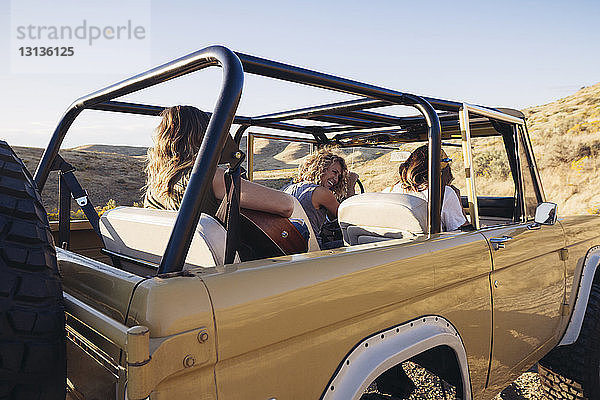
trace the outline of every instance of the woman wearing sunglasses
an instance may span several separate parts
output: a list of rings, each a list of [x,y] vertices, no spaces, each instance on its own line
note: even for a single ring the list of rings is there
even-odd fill
[[[400,165],[399,170],[400,180],[391,188],[387,188],[384,192],[402,193],[414,195],[428,201],[428,146],[424,145],[413,151],[406,161]],[[441,171],[442,185],[444,189],[441,213],[442,231],[452,231],[469,225],[460,202],[460,193],[457,188],[450,185],[454,179],[451,171],[450,164],[451,160],[443,150],[441,150]]]

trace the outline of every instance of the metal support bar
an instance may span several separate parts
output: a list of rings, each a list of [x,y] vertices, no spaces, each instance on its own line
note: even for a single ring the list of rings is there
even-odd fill
[[[377,122],[373,122],[368,120],[350,117],[344,116],[333,115],[327,114],[328,115],[317,116],[309,118],[312,120],[330,123],[338,124],[342,124],[347,125],[349,129],[356,127],[368,127],[372,128],[388,126],[388,124],[384,124]]]
[[[158,274],[181,271],[191,243],[193,233],[200,219],[202,201],[207,194],[216,170],[216,165],[225,142],[240,100],[244,79],[243,69],[239,59],[228,49],[221,47],[209,48],[207,57],[217,59],[223,70],[223,85],[204,138],[191,173],[188,185],[183,197],[179,211],[164,254],[159,267]]]
[[[471,219],[471,223],[475,229],[480,229],[477,198],[474,173],[471,142],[471,138],[468,106],[459,111],[459,118],[462,141],[462,147],[466,181],[467,194],[469,207],[469,212]]]
[[[292,135],[280,136],[275,134],[261,133],[254,132],[248,133],[253,135],[254,139],[259,138],[277,140],[281,141],[298,142],[310,143],[314,144],[318,143],[311,134],[311,136],[301,137],[297,135]]]
[[[147,105],[143,104],[115,101],[105,101],[105,102],[92,105],[86,108],[93,110],[116,112],[141,115],[158,116],[167,107],[161,106]],[[252,119],[244,116],[235,116],[233,123],[236,124],[249,124]],[[205,112],[210,118],[213,114],[209,112]]]
[[[241,125],[237,130],[235,134],[233,139],[235,143],[239,146],[240,143],[243,135],[245,132],[249,127],[249,125]]]
[[[500,112],[487,108],[479,106],[466,103],[463,103],[461,110],[465,109],[474,114],[490,118],[501,121],[519,125],[524,125],[525,123],[524,119],[519,118]]]
[[[78,320],[85,323],[106,338],[122,349],[126,349],[126,340],[128,327],[121,323],[105,315],[84,303],[68,293],[63,292],[65,307],[65,311]]]
[[[519,210],[520,214],[520,221],[527,221],[527,216],[525,200],[525,189],[523,175],[524,171],[522,169],[523,161],[522,163],[520,148],[522,145],[521,141],[519,140],[517,128],[515,125],[511,125],[512,134],[514,141],[514,145],[517,164],[517,179],[518,185],[517,206]]]
[[[88,107],[89,109],[103,111],[118,112],[132,114],[153,116],[157,116],[166,108],[162,106],[147,105],[143,104],[125,102],[113,101],[106,101],[101,103],[95,104]]]
[[[404,93],[335,76],[265,59],[241,53],[236,53],[242,62],[245,72],[270,77],[276,79],[298,83],[307,85],[346,93],[354,95],[369,97],[373,99],[391,102],[393,104],[402,104],[411,105]]]
[[[526,125],[523,125],[520,129],[524,129],[524,137],[527,143],[527,151],[529,155],[532,169],[531,170],[535,179],[536,194],[538,197],[538,202],[545,202],[546,199],[543,187],[541,183],[541,177],[540,179],[539,171],[533,150],[533,148],[527,129]]]
[[[253,181],[254,159],[254,142],[255,134],[253,133],[248,133],[247,138],[247,176],[249,181]]]
[[[252,118],[255,123],[260,124],[267,122],[272,122],[296,119],[307,119],[314,116],[329,114],[336,114],[347,111],[362,110],[369,108],[374,108],[392,105],[392,103],[368,98],[364,98],[364,99],[352,100],[321,105],[293,110],[256,116]]]
[[[41,192],[47,180],[53,162],[68,130],[81,111],[92,106],[162,83],[169,80],[207,67],[222,64],[224,54],[229,53],[228,59],[236,56],[229,50],[220,46],[213,46],[195,52],[167,63],[78,99],[70,105],[57,126],[47,147],[42,156],[35,173],[34,179],[38,188]]]
[[[388,126],[390,125],[394,126],[397,125],[401,125],[405,119],[401,117],[395,117],[383,114],[373,112],[365,111],[351,111],[341,113],[341,115],[368,121],[381,123]]]
[[[272,122],[268,123],[259,124],[253,123],[253,126],[258,126],[266,128],[295,132],[299,133],[312,134],[314,127],[288,123],[282,122]]]
[[[428,218],[429,220],[428,233],[430,235],[441,232],[441,224],[442,188],[440,159],[441,161],[441,126],[440,121],[436,112],[432,105],[419,96],[405,95],[407,100],[411,100],[413,106],[419,110],[423,115],[427,124],[428,130],[428,150],[429,154],[428,183]]]
[[[242,156],[236,165],[233,165],[225,171],[226,189],[226,195],[228,199],[226,226],[227,231],[224,264],[231,264],[234,262],[236,253],[239,249],[241,236],[240,215],[240,201],[241,183],[240,166],[244,159]]]
[[[58,172],[59,182],[59,204],[58,208],[59,218],[59,241],[58,245],[64,249],[68,249],[70,240],[70,220],[71,198],[71,193],[64,178],[62,170]]]

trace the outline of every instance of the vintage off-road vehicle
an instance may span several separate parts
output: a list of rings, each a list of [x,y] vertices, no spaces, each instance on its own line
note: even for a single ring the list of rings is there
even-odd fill
[[[457,399],[490,398],[539,361],[546,393],[553,398],[600,398],[600,274],[596,273],[600,255],[600,218],[589,216],[557,217],[556,205],[546,201],[522,113],[408,94],[214,47],[208,47],[74,101],[58,124],[33,178],[7,144],[0,144],[0,397],[14,399],[51,399],[65,396],[65,375],[72,397],[84,399],[322,399],[401,398],[412,389],[400,369],[409,360],[439,376]],[[62,140],[78,115],[86,109],[157,116],[165,107],[117,101],[113,99],[214,65],[223,68],[223,84],[179,212],[120,206],[99,218],[69,165],[58,155]],[[429,143],[429,201],[415,205],[398,193],[363,193],[341,203],[339,222],[346,246],[321,251],[312,234],[306,251],[295,254],[285,246],[292,232],[282,229],[268,237],[241,214],[236,199],[243,153],[237,145],[249,127],[248,174],[252,174],[253,136],[343,147],[393,147],[412,142]],[[352,100],[251,117],[235,115],[246,73],[353,94]],[[440,158],[442,144],[462,149],[465,179],[463,205],[474,229],[442,233],[440,223],[441,195]],[[502,151],[510,190],[503,195],[481,195],[474,160],[477,140],[492,139]],[[226,227],[198,210],[218,163],[229,163],[230,203]],[[39,196],[52,170],[59,172],[60,216],[57,225],[50,226]],[[89,221],[68,221],[72,197],[85,211]],[[415,108],[418,114],[402,115],[370,111],[374,109]],[[241,256],[240,245],[252,247],[267,238],[255,257]],[[293,216],[306,218],[298,203]],[[229,134],[232,124],[240,126],[233,137]]]

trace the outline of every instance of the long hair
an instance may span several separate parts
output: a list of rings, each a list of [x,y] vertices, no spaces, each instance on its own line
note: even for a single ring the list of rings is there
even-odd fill
[[[294,178],[294,182],[308,182],[320,185],[322,176],[327,168],[336,162],[340,163],[341,169],[341,174],[336,185],[331,188],[338,201],[342,201],[346,195],[348,182],[348,170],[344,159],[340,156],[334,153],[331,148],[322,148],[317,151],[307,156],[298,169],[298,173]]]
[[[428,146],[424,145],[413,151],[406,161],[402,163],[399,167],[400,182],[401,182],[404,189],[412,191],[420,191],[426,189],[428,185]]]
[[[399,169],[400,181],[404,189],[412,191],[420,191],[428,188],[428,171],[429,167],[428,162],[428,145],[423,145],[412,152],[408,159],[400,165]],[[444,161],[448,157],[442,148],[441,153],[441,173],[442,187],[451,184],[454,179],[448,161]]]
[[[175,106],[167,108],[160,114],[162,119],[156,130],[153,138],[154,146],[149,148],[147,154],[147,165],[145,170],[147,175],[146,191],[151,193],[159,200],[165,204],[171,204],[176,196],[174,187],[178,180],[193,167],[195,159],[204,137],[209,120],[208,115],[193,106]]]

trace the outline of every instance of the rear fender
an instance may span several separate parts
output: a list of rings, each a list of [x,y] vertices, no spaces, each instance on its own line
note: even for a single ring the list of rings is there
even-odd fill
[[[582,274],[574,307],[570,320],[559,346],[569,345],[575,343],[579,336],[581,328],[587,307],[589,296],[596,272],[597,268],[600,263],[600,246],[595,246],[590,249],[586,255],[582,270]]]
[[[459,334],[450,322],[440,316],[425,316],[376,334],[367,338],[359,343],[355,347],[343,361],[323,393],[321,400],[359,400],[369,385],[382,373],[408,359],[436,347],[445,345],[453,350],[460,365],[464,394],[463,399],[472,399],[466,352]]]

